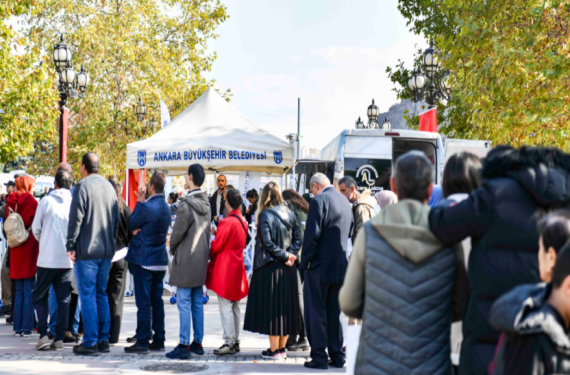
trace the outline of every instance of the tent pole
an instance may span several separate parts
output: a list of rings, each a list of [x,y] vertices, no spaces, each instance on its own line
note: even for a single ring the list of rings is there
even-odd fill
[[[126,172],[126,179],[125,183],[126,189],[125,188],[126,193],[125,195],[126,197],[126,201],[125,199],[128,208],[129,206],[129,170],[127,167]]]

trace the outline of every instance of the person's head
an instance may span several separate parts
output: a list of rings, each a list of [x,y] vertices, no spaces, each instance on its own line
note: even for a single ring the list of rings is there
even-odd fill
[[[98,155],[92,152],[88,152],[83,155],[82,162],[80,169],[80,173],[83,179],[84,178],[92,174],[97,174],[99,171],[100,161]]]
[[[9,194],[14,191],[15,191],[15,182],[13,181],[7,181],[9,182],[5,183],[6,189],[7,194]]]
[[[394,204],[398,202],[398,198],[395,193],[389,190],[383,190],[376,193],[375,197],[379,206],[381,210],[390,205]]]
[[[555,264],[556,264],[558,255],[564,246],[570,239],[570,211],[565,210],[561,210],[552,213],[546,216],[539,221],[538,227],[540,236],[539,241],[539,251],[538,256],[540,277],[542,281],[551,282]]]
[[[203,167],[199,164],[193,164],[189,166],[187,175],[186,176],[186,182],[185,187],[189,190],[194,190],[201,187],[203,185],[205,178],[205,172]]]
[[[357,183],[355,179],[351,176],[343,176],[338,182],[339,189],[340,193],[344,195],[348,199],[350,203],[353,203],[359,198],[360,194],[357,189]]]
[[[55,170],[55,174],[56,173],[61,169],[65,170],[72,174],[72,170],[71,166],[67,163],[65,162],[61,162],[63,163],[58,164]]]
[[[226,186],[223,192],[223,199],[226,200],[226,192],[231,189],[235,189],[235,187],[234,186],[230,184],[231,185],[226,185]]]
[[[64,169],[60,169],[56,172],[55,177],[55,189],[65,189],[70,190],[73,182],[73,178],[71,173]]]
[[[282,196],[283,200],[288,201],[292,204],[298,209],[306,213],[308,213],[309,209],[309,205],[305,199],[298,193],[294,190],[290,189],[286,189],[288,190],[283,191]]]
[[[552,291],[548,301],[560,314],[565,321],[567,327],[570,322],[570,243],[566,243],[558,254],[558,258],[554,267],[552,275]]]
[[[123,209],[126,204],[122,196],[122,184],[115,180],[110,179],[107,181],[109,181],[115,191],[119,204],[120,211],[123,212]]]
[[[225,200],[227,207],[230,212],[239,208],[243,205],[243,199],[238,189],[232,188],[227,189],[226,187],[225,194]]]
[[[402,155],[397,159],[393,174],[390,180],[391,190],[395,192],[399,201],[406,199],[416,200],[426,204],[431,196],[433,188],[433,167],[430,161],[422,151],[413,150]]]
[[[150,180],[148,192],[150,197],[151,196],[158,194],[162,194],[164,193],[164,189],[165,183],[166,182],[164,174],[157,172],[155,172],[152,176]]]
[[[46,195],[49,191],[49,187],[45,186],[47,187],[44,187],[44,193],[46,193]]]
[[[220,192],[225,189],[227,184],[227,180],[225,175],[219,175],[217,178],[217,185]]]
[[[15,178],[15,182],[16,192],[20,194],[25,193],[33,193],[33,192],[35,185],[35,181],[32,177],[25,175],[23,176]]]
[[[246,197],[248,200],[250,204],[254,204],[258,201],[259,197],[258,191],[254,189],[250,189],[246,194]]]
[[[283,201],[279,185],[277,183],[271,181],[271,182],[267,183],[262,190],[260,198],[259,203],[258,213],[265,209],[275,207],[283,204]]]
[[[168,197],[168,204],[173,204],[177,202],[178,198],[178,194],[171,192]]]
[[[330,186],[330,181],[327,176],[322,173],[316,173],[311,177],[309,187],[310,185],[310,190],[313,194],[313,196],[316,196],[322,192],[326,187]]]
[[[461,193],[470,193],[481,185],[481,178],[482,162],[476,155],[466,152],[452,155],[447,162],[444,171],[442,186],[444,198],[446,198],[454,194]]]

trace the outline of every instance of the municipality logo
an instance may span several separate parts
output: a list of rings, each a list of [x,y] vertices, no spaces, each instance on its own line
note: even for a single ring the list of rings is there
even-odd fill
[[[362,166],[358,169],[356,175],[358,185],[364,184],[370,187],[374,186],[377,178],[378,178],[378,173],[376,169],[371,165],[367,164]]]
[[[283,160],[283,156],[281,151],[275,151],[273,152],[274,158],[274,160],[276,164],[281,164]]]
[[[146,162],[146,151],[138,151],[138,158],[137,156],[138,161],[138,165],[142,167],[145,166]]]

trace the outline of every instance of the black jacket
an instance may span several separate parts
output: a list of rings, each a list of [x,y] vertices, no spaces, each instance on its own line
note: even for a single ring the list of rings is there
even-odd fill
[[[485,183],[467,199],[449,208],[439,206],[432,208],[430,215],[430,229],[442,242],[451,245],[471,236],[473,248],[470,254],[468,274],[471,289],[463,322],[463,340],[460,362],[460,374],[487,374],[487,368],[493,357],[500,333],[492,328],[489,322],[489,312],[494,301],[500,296],[518,285],[540,282],[537,257],[539,236],[537,228],[536,215],[541,212],[567,206],[570,201],[570,173],[557,165],[570,166],[570,156],[559,151],[524,147],[516,150],[491,152],[485,161],[482,175]]]
[[[302,242],[299,228],[294,215],[292,211],[285,206],[279,206],[263,210],[259,215],[255,256],[254,263],[254,270],[262,267],[274,261],[288,262],[290,252],[298,257]]]
[[[490,321],[493,327],[498,330],[505,331],[505,335],[496,353],[493,375],[532,375],[555,374],[570,374],[570,340],[568,336],[569,331],[558,311],[551,306],[547,302],[552,286],[543,283],[520,286],[501,297],[494,303],[490,313]]]
[[[225,205],[225,201],[223,197],[222,195],[222,197],[219,212],[216,212],[216,203],[218,195],[218,190],[216,190],[216,192],[211,196],[209,201],[210,205],[211,213],[211,220],[214,220],[214,217],[221,215],[223,213]]]
[[[119,225],[119,229],[117,238],[116,242],[117,246],[117,250],[120,250],[124,248],[129,246],[130,241],[133,236],[132,231],[129,230],[128,226],[128,222],[130,217],[132,213],[129,207],[125,204],[121,213]]]
[[[328,284],[343,283],[347,266],[347,252],[348,242],[354,223],[351,205],[348,200],[331,186],[311,200],[303,242],[303,254],[301,260],[300,269],[304,271],[320,270],[322,284]]]

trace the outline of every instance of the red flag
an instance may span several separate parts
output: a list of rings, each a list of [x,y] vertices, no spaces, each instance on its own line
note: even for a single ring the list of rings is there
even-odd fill
[[[419,128],[420,131],[435,132],[437,133],[437,120],[436,109],[435,107],[420,115]]]
[[[133,211],[135,207],[137,202],[137,198],[135,194],[139,188],[139,179],[140,171],[137,171],[130,169],[128,171],[128,189],[129,187],[128,195],[129,193],[128,202],[129,208]],[[127,200],[127,184],[125,183],[123,187],[123,191],[122,193],[123,199]],[[143,185],[146,180],[146,169],[143,169]]]

